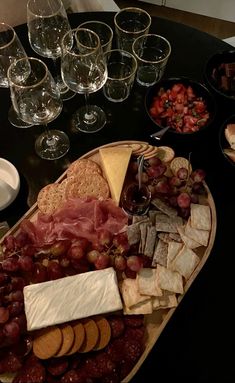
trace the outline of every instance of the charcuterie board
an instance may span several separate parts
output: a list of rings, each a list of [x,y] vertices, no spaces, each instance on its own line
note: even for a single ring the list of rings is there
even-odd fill
[[[204,228],[207,233],[206,245],[196,246],[195,253],[191,249],[186,253],[193,257],[194,267],[191,271],[183,269],[182,273],[185,278],[181,277],[181,283],[183,283],[183,289],[180,294],[178,290],[171,290],[177,293],[176,303],[171,306],[161,308],[159,305],[148,314],[143,310],[145,327],[146,330],[144,340],[145,338],[144,350],[132,369],[122,381],[124,383],[129,383],[147,357],[163,330],[174,313],[176,308],[181,301],[207,260],[213,247],[216,233],[216,210],[212,195],[205,182],[203,180],[204,189],[206,196],[204,194],[202,205],[210,215],[210,229]],[[101,158],[101,153],[100,149],[121,147],[124,148],[136,148],[136,156],[143,154],[146,156],[147,160],[156,156],[160,151],[147,143],[138,141],[122,141],[109,144],[92,150],[81,157],[80,160],[84,159],[88,159],[92,161],[102,168],[103,166]],[[26,219],[34,222],[37,218],[39,209],[37,202],[6,235],[16,235],[22,222]],[[164,169],[165,174],[170,171],[169,165],[172,161],[175,155],[169,147],[164,149],[160,157],[163,164],[166,160],[166,169]],[[127,306],[127,299],[124,293],[124,289],[121,288],[122,296],[124,303],[124,314],[136,314],[129,309],[136,306]],[[67,171],[54,183],[62,185],[63,182],[67,187],[68,181],[68,173]],[[179,262],[174,264],[175,270],[181,270],[181,266]],[[48,210],[48,205],[46,200],[46,206],[42,195],[43,204],[41,204],[42,208],[46,207]],[[159,269],[164,269],[164,263],[160,263]],[[70,190],[73,190],[74,184],[70,182]],[[154,203],[159,203],[158,198],[154,198]],[[198,207],[199,203],[193,203],[194,207]],[[149,297],[148,302],[152,301],[153,297]],[[101,181],[97,175],[97,182]],[[190,218],[193,219],[193,211]],[[184,233],[181,238],[185,238]],[[86,173],[83,178],[86,179]],[[198,228],[200,232],[201,227]],[[171,157],[170,161],[168,156]],[[171,177],[168,175],[168,179]],[[182,241],[182,247],[184,245]],[[161,203],[160,208],[162,209]]]

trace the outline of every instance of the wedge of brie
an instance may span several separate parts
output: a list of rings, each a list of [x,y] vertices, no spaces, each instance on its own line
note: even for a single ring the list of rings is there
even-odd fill
[[[101,148],[99,151],[101,159],[102,166],[104,170],[110,189],[112,199],[118,204],[119,204],[121,194],[126,174],[128,166],[132,152],[132,149],[127,147],[123,147],[113,147]]]
[[[112,312],[123,308],[122,303],[117,282],[116,271],[111,267],[106,269],[88,272],[73,276],[63,278],[56,280],[30,285],[24,287],[24,300],[28,331],[34,330],[57,324],[64,323],[74,320],[104,313]]]

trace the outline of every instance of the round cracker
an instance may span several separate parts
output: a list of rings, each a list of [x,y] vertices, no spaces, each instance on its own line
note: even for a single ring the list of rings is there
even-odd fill
[[[165,146],[159,146],[158,149],[157,153],[157,157],[163,162],[169,162],[173,160],[175,156],[175,152],[174,151],[171,147]]]
[[[177,175],[177,173],[180,168],[186,168],[189,172],[190,175],[192,171],[192,167],[188,159],[187,159],[183,157],[176,157],[171,161],[170,166],[170,168],[173,174],[176,175]]]
[[[102,171],[100,167],[96,162],[89,159],[79,159],[70,164],[70,165],[67,170],[67,175],[68,177],[72,176],[76,176],[76,175],[80,170],[85,169],[92,173],[95,172],[102,174]]]
[[[106,318],[102,317],[96,317],[98,318],[94,318],[96,324],[99,330],[99,338],[97,342],[97,343],[93,349],[94,351],[100,350],[106,347],[110,340],[111,336],[111,328],[109,323]]]
[[[78,198],[93,197],[103,199],[107,199],[109,196],[109,187],[107,182],[100,174],[96,173],[85,173],[83,177],[70,177],[70,179],[67,183],[66,187],[65,192],[66,199],[73,198]]]
[[[141,147],[140,149],[133,152],[133,153],[135,156],[141,154],[148,148],[149,144],[145,143],[143,143],[142,142]]]
[[[95,346],[98,340],[99,336],[99,331],[98,327],[93,319],[83,319],[82,322],[85,332],[85,337],[84,341],[82,345],[78,351],[80,353],[85,353],[91,351]]]
[[[72,326],[68,325],[63,325],[59,327],[62,333],[62,342],[61,346],[59,350],[56,354],[55,357],[60,357],[66,354],[71,348],[74,342],[75,335]]]
[[[34,339],[33,344],[33,351],[35,355],[36,356],[40,359],[48,359],[56,355],[60,348],[62,344],[62,340],[63,338],[61,330],[56,326],[52,326],[52,327],[40,330]]]
[[[79,322],[73,325],[72,326],[74,333],[74,342],[71,348],[67,353],[66,355],[71,355],[77,352],[78,352],[84,341],[85,337],[85,331],[84,327],[82,323]]]
[[[155,157],[157,155],[158,149],[157,147],[153,147],[155,148],[150,152],[146,154],[148,155],[144,155],[145,159],[149,159]]]
[[[53,183],[47,185],[41,189],[39,193],[37,198],[37,202],[39,210],[45,214],[53,214],[60,206],[62,198],[62,195],[60,191],[59,184],[55,183]]]

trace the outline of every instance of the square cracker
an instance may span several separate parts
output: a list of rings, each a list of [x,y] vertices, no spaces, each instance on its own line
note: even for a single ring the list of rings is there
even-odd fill
[[[161,289],[169,291],[176,293],[183,294],[184,291],[183,286],[183,281],[182,277],[177,271],[173,271],[166,268],[160,265],[157,265],[156,273],[156,277],[159,285]]]
[[[162,295],[162,291],[158,285],[156,277],[156,269],[150,268],[143,268],[138,272],[137,277],[138,289],[140,294],[143,295],[157,296],[161,296]]]
[[[137,279],[125,278],[122,282],[120,286],[120,288],[122,296],[125,306],[129,308],[137,304],[138,303],[145,301],[150,298],[149,296],[140,294],[138,286]]]
[[[204,246],[207,246],[209,238],[210,232],[206,230],[202,230],[193,228],[191,225],[191,219],[189,218],[187,223],[185,227],[185,235],[190,238]]]
[[[171,268],[171,264],[174,259],[181,249],[182,249],[183,245],[183,244],[178,242],[172,241],[171,240],[168,244],[167,264],[167,268]]]
[[[211,216],[210,207],[207,205],[193,204],[192,203],[190,207],[191,213],[191,224],[192,228],[198,229],[201,230],[210,230],[211,228]]]
[[[153,257],[152,264],[153,267],[156,267],[157,264],[159,264],[166,267],[167,265],[167,258],[168,248],[168,244],[163,241],[160,238],[156,244]]]
[[[191,249],[193,249],[201,246],[201,244],[197,242],[193,239],[189,237],[185,234],[185,226],[178,226],[177,228],[183,242],[184,242],[185,246]]]
[[[151,297],[148,299],[142,302],[136,303],[138,304],[131,306],[133,307],[128,307],[124,305],[123,311],[124,315],[132,315],[147,314],[151,314],[153,310]]]
[[[156,230],[154,226],[148,226],[147,229],[146,242],[145,240],[144,255],[145,255],[151,258],[153,257],[154,250],[156,239],[157,234]]]
[[[185,246],[183,248],[178,254],[172,263],[172,269],[176,271],[181,275],[185,277],[187,281],[190,276],[200,261],[200,259],[195,253],[192,249],[190,249]]]

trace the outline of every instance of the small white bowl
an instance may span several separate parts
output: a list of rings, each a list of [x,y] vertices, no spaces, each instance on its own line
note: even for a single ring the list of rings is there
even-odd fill
[[[19,174],[17,170],[13,164],[6,160],[2,158],[0,158],[0,211],[4,209],[12,203],[15,199],[19,191],[20,187],[20,179]]]

